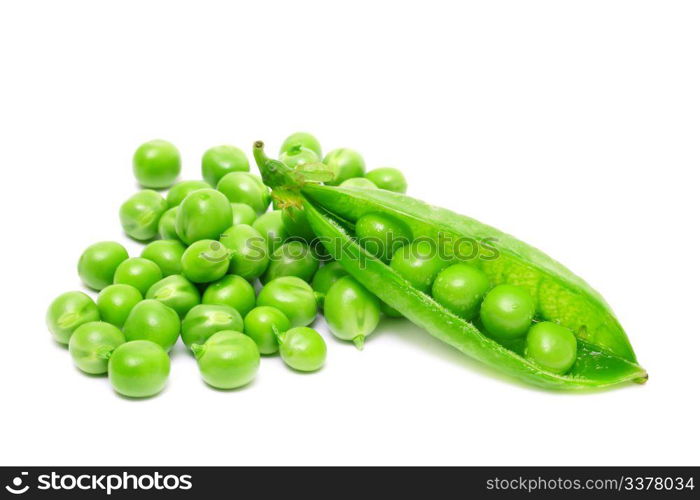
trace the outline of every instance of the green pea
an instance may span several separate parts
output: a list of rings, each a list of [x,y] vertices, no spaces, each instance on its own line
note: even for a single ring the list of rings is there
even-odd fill
[[[313,240],[315,236],[302,209],[294,207],[287,207],[282,212],[282,219],[284,226],[285,232],[289,238],[297,238],[308,242]]]
[[[337,185],[348,179],[363,176],[365,172],[365,162],[361,155],[356,151],[346,148],[339,148],[328,153],[324,158],[323,163],[337,169],[338,173],[335,179],[326,184]]]
[[[182,181],[174,185],[169,191],[166,198],[167,203],[170,208],[177,207],[190,193],[200,189],[206,189],[211,187],[207,182],[198,180],[185,180],[187,181]]]
[[[126,234],[134,239],[142,241],[149,240],[155,237],[158,233],[158,227],[161,216],[167,211],[167,203],[163,197],[155,191],[149,190],[144,190],[135,194],[128,199],[121,205],[119,213],[121,224]]]
[[[484,272],[470,265],[459,263],[443,269],[437,276],[432,286],[432,296],[439,303],[457,315],[469,321],[478,315],[481,304],[490,287],[489,280]]]
[[[195,283],[206,283],[218,280],[226,274],[229,267],[229,259],[230,251],[219,242],[214,240],[205,239],[194,242],[190,245],[183,254],[181,263],[182,267],[182,273],[186,278]]]
[[[292,146],[287,151],[280,153],[279,158],[284,164],[293,169],[306,164],[313,163],[320,163],[320,158],[314,151],[298,146]]]
[[[116,348],[109,359],[108,366],[108,377],[115,391],[127,397],[139,398],[155,396],[165,388],[170,371],[170,360],[165,350],[156,343],[146,340],[137,340],[122,344]]]
[[[189,194],[181,203],[176,217],[176,230],[180,240],[188,244],[204,239],[217,239],[231,225],[232,217],[231,204],[223,194],[213,189],[200,189]]]
[[[256,301],[258,306],[269,306],[277,308],[289,319],[292,326],[305,326],[311,324],[315,319],[317,312],[317,306],[315,296],[313,290],[309,284],[300,278],[292,276],[287,276],[274,279],[267,283],[261,290]]]
[[[274,252],[270,258],[270,264],[262,279],[263,283],[266,283],[277,278],[285,276],[295,276],[309,282],[320,265],[310,248],[308,244],[300,241],[291,241],[282,245]]]
[[[371,254],[385,262],[389,262],[396,250],[409,243],[412,237],[410,229],[404,223],[393,217],[385,214],[372,213],[363,216],[356,222],[355,231],[360,245]]]
[[[256,303],[255,290],[252,284],[240,276],[232,275],[226,275],[221,279],[209,285],[203,294],[202,301],[203,304],[216,304],[227,305],[235,309],[244,317],[248,312],[254,308]]]
[[[577,340],[571,330],[552,322],[541,322],[529,327],[526,339],[526,356],[544,369],[556,373],[562,374],[568,372],[576,361],[577,355]]]
[[[411,283],[415,288],[425,293],[429,291],[432,284],[439,272],[450,263],[441,257],[436,246],[431,241],[421,240],[417,240],[400,248],[394,253],[389,266]]]
[[[212,335],[205,344],[193,344],[192,349],[197,360],[200,373],[204,381],[211,386],[218,389],[235,389],[248,384],[255,378],[260,364],[260,355],[254,341],[249,337],[239,332],[224,330]]]
[[[77,328],[71,337],[69,343],[69,351],[76,366],[84,372],[91,374],[106,374],[108,369],[108,358],[117,347],[126,341],[124,336],[118,328],[110,323],[97,321],[86,323]]]
[[[209,185],[215,187],[223,176],[229,173],[239,171],[247,172],[250,168],[248,159],[243,151],[235,146],[227,145],[222,145],[210,148],[203,155],[201,164],[202,176]]]
[[[133,307],[123,326],[123,334],[128,341],[139,340],[148,340],[156,343],[164,349],[169,351],[176,342],[180,333],[180,319],[175,311],[157,300],[146,299],[140,302]]]
[[[307,327],[295,327],[280,335],[279,344],[280,354],[284,362],[290,367],[296,370],[306,372],[310,372],[318,370],[323,367],[326,359],[327,350],[325,341],[317,331]]]
[[[378,189],[374,183],[368,179],[361,177],[355,177],[346,180],[341,183],[339,187],[350,188],[374,189]]]
[[[194,307],[188,312],[183,321],[181,335],[183,341],[188,348],[193,344],[203,344],[214,334],[223,330],[243,331],[243,320],[239,312],[230,306],[223,305],[201,304]]]
[[[179,239],[176,228],[177,213],[180,208],[176,206],[167,210],[160,218],[158,225],[158,236],[162,239]]]
[[[297,132],[287,137],[280,148],[279,153],[281,155],[286,152],[293,150],[295,148],[300,147],[312,151],[320,158],[322,154],[321,146],[318,140],[311,134],[304,132]]]
[[[182,275],[172,275],[164,278],[150,287],[146,294],[146,299],[154,299],[175,310],[181,318],[185,316],[190,309],[200,303],[200,293],[195,285]]]
[[[185,245],[178,240],[160,240],[149,243],[142,251],[141,256],[156,263],[161,270],[163,276],[169,276],[181,273],[181,259],[186,249]]]
[[[47,311],[46,318],[46,324],[57,342],[64,344],[68,344],[71,336],[78,327],[86,323],[100,320],[100,316],[97,305],[87,294],[79,291],[70,291],[62,294],[52,301]]]
[[[256,213],[252,207],[246,204],[242,203],[231,203],[232,213],[232,226],[243,224],[252,225],[255,221],[257,217]]]
[[[136,151],[133,157],[133,171],[137,180],[142,187],[159,189],[168,187],[173,184],[180,172],[181,166],[181,161],[179,152],[174,145],[164,140],[152,140],[141,145]]]
[[[331,331],[338,339],[352,341],[359,350],[363,348],[365,338],[375,330],[380,318],[380,301],[352,277],[348,276],[339,279],[331,286],[326,295],[324,303],[324,315]]]
[[[397,169],[389,167],[382,167],[371,170],[364,176],[374,183],[378,188],[399,193],[405,193],[407,189],[407,182],[402,172]]]
[[[287,239],[288,235],[286,231],[281,209],[265,213],[259,216],[252,225],[266,240],[268,248],[268,254],[272,254]]]
[[[154,284],[163,278],[162,272],[156,263],[142,257],[130,258],[122,262],[117,268],[114,274],[114,284],[126,284],[137,288],[142,295],[147,293],[148,289]]]
[[[98,291],[113,283],[114,274],[117,268],[122,262],[128,258],[128,252],[121,244],[111,241],[103,241],[89,246],[81,255],[78,262],[78,273],[83,282],[89,287]]]
[[[506,340],[518,338],[525,335],[533,319],[535,310],[535,303],[527,291],[523,288],[508,284],[504,284],[495,287],[486,295],[481,305],[480,314],[481,322],[488,333],[497,338]]]
[[[250,205],[259,215],[267,210],[271,200],[271,196],[268,187],[264,185],[260,178],[247,172],[232,172],[224,176],[217,185],[217,190],[224,194],[231,203],[244,203]]]
[[[135,305],[143,300],[143,296],[141,292],[133,286],[125,284],[114,284],[103,289],[99,294],[97,298],[97,305],[101,319],[121,329],[129,314]]]
[[[251,310],[246,316],[244,320],[244,332],[255,341],[261,354],[275,354],[278,350],[278,342],[275,332],[280,333],[286,332],[291,326],[288,318],[279,310],[273,307],[265,306],[259,306]]]
[[[325,296],[332,285],[339,279],[348,275],[340,263],[336,261],[328,262],[316,272],[311,283],[313,289],[316,293],[317,299],[322,307],[325,297]]]
[[[229,273],[237,275],[249,280],[258,278],[265,270],[268,266],[269,262],[268,250],[266,242],[262,235],[250,225],[242,224],[227,229],[222,235],[220,241],[222,245],[230,251],[230,264],[228,268]]]

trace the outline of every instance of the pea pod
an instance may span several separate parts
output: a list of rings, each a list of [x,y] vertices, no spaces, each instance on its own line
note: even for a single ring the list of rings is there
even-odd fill
[[[478,360],[531,384],[554,389],[583,389],[609,386],[629,381],[644,382],[648,378],[645,370],[640,367],[624,330],[603,298],[583,280],[542,252],[508,235],[475,220],[394,192],[326,186],[316,183],[325,180],[319,171],[310,179],[263,155],[262,142],[254,146],[254,154],[265,182],[289,203],[295,203],[302,208],[313,231],[323,241],[332,257],[352,276],[384,302],[437,338]],[[457,316],[421,291],[383,262],[367,252],[355,242],[348,231],[360,217],[373,213],[381,213],[395,217],[409,228],[414,238],[426,238],[435,243],[448,256],[464,258],[464,247],[472,247],[469,262],[486,273],[493,285],[507,283],[525,287],[535,300],[537,319],[557,323],[572,330],[578,339],[577,359],[568,374],[559,374],[545,370],[522,355],[517,348],[508,349],[487,336],[471,323]]]

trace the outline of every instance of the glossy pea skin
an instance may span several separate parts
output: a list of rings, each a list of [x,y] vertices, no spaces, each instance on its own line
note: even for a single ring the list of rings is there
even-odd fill
[[[390,267],[411,283],[417,289],[425,293],[429,291],[431,286],[437,275],[437,274],[450,263],[440,256],[436,247],[432,242],[424,240],[417,240],[409,244],[402,247],[395,251],[390,263]]]
[[[96,301],[100,316],[102,320],[120,328],[122,327],[133,307],[143,300],[143,294],[136,288],[130,285],[124,284],[114,284],[103,289],[99,294]]]
[[[352,188],[373,189],[378,189],[374,183],[368,179],[361,177],[355,177],[346,180],[341,183],[340,187]]]
[[[371,170],[364,176],[374,183],[378,188],[399,193],[405,193],[407,189],[407,182],[402,172],[397,169],[390,167],[382,167]]]
[[[128,252],[121,244],[111,241],[102,241],[89,246],[81,255],[78,262],[78,273],[84,284],[90,288],[98,291],[113,283],[114,274],[118,266],[128,258]]]
[[[261,354],[273,354],[277,352],[279,347],[275,330],[279,335],[290,329],[291,325],[289,319],[279,310],[273,307],[265,306],[259,306],[251,310],[246,316],[244,320],[244,333],[253,339],[257,346]]]
[[[146,299],[154,299],[173,309],[181,318],[185,316],[190,309],[200,303],[201,296],[199,291],[195,285],[182,275],[171,275],[157,282],[149,288],[146,294]]]
[[[548,371],[561,374],[568,372],[576,361],[577,353],[577,340],[571,330],[552,322],[540,322],[530,327],[527,333],[525,356]]]
[[[490,286],[489,280],[484,272],[470,265],[459,263],[443,269],[437,276],[432,286],[432,296],[439,303],[455,314],[467,320],[471,320],[478,315],[481,304]]]
[[[182,274],[189,280],[194,283],[206,283],[215,281],[221,278],[227,273],[229,266],[229,250],[218,241],[207,239],[194,242],[190,245],[183,254],[181,262],[182,268]]]
[[[283,219],[283,215],[281,210],[274,210],[259,216],[252,225],[266,240],[268,248],[268,254],[272,254],[275,250],[281,246],[288,236]]]
[[[264,284],[274,279],[285,276],[296,276],[306,281],[310,281],[319,267],[319,263],[310,248],[309,245],[301,241],[291,241],[284,244],[277,249],[270,258],[270,262],[262,280]]]
[[[292,326],[307,326],[313,322],[317,313],[317,305],[314,291],[308,283],[298,277],[288,276],[274,279],[264,285],[259,294],[257,300],[257,306],[269,306],[279,309],[289,320]]]
[[[181,203],[178,210],[176,220],[176,230],[180,240],[189,245],[199,240],[206,239],[217,239],[231,225],[232,217],[232,211],[230,201],[221,193],[213,189],[200,189],[189,194]]]
[[[411,230],[402,222],[395,218],[388,215],[377,213],[371,213],[360,217],[356,223],[355,230],[358,242],[366,251],[385,262],[389,262],[396,250],[409,243],[412,238]]]
[[[365,338],[375,330],[380,318],[380,301],[350,275],[336,281],[327,292],[324,302],[324,315],[331,331],[337,338],[354,342],[360,350],[363,346]]]
[[[137,288],[142,295],[147,293],[148,289],[155,283],[163,278],[162,272],[156,263],[142,257],[128,258],[120,264],[115,271],[114,276],[114,284],[126,284]]]
[[[282,144],[278,153],[281,155],[286,152],[292,151],[299,147],[312,151],[320,158],[322,155],[322,151],[320,143],[312,134],[304,132],[296,132],[287,137]]]
[[[240,149],[234,146],[228,145],[223,145],[210,148],[203,155],[201,164],[202,176],[207,183],[214,188],[218,183],[226,174],[239,171],[246,172],[250,170],[249,162],[244,152]]]
[[[198,180],[185,180],[187,181],[182,181],[174,185],[169,191],[166,198],[167,203],[169,208],[177,207],[190,193],[200,189],[206,189],[211,187],[207,182]]]
[[[115,349],[126,341],[125,337],[117,327],[109,323],[98,321],[86,323],[77,328],[71,337],[69,343],[69,351],[75,365],[85,373],[94,374],[106,374],[108,369],[108,358]]]
[[[269,188],[265,186],[260,178],[247,172],[232,172],[224,176],[217,185],[217,190],[224,194],[231,203],[244,203],[249,205],[259,214],[265,213],[270,203],[271,199]]]
[[[244,323],[242,318],[238,311],[229,306],[222,305],[200,304],[191,309],[185,317],[182,323],[182,327],[181,336],[183,341],[188,348],[195,344],[204,344],[211,336],[220,331],[227,330],[242,331]]]
[[[141,256],[156,263],[159,267],[164,277],[181,273],[181,259],[186,247],[181,241],[173,239],[174,240],[160,240],[149,243],[142,251]]]
[[[323,367],[326,359],[327,352],[326,343],[320,334],[316,331],[307,327],[295,327],[280,335],[280,354],[283,360],[289,367],[299,371],[308,372],[316,371]]]
[[[333,284],[339,279],[348,275],[340,263],[336,261],[332,261],[325,264],[315,273],[311,283],[313,289],[316,293],[318,302],[322,306],[325,299],[325,295]]]
[[[204,345],[193,344],[192,349],[196,357],[201,376],[206,383],[215,388],[228,390],[238,388],[248,384],[255,378],[260,364],[260,355],[254,341],[249,337],[239,332],[225,330],[215,333]]]
[[[87,294],[79,291],[70,291],[60,295],[53,300],[48,309],[46,315],[46,325],[56,341],[62,344],[68,344],[71,336],[76,329],[83,324],[100,320],[100,316],[97,305]]]
[[[535,303],[531,296],[524,288],[508,284],[503,284],[495,287],[486,295],[481,305],[480,314],[481,322],[488,333],[498,339],[508,340],[522,337],[529,329],[535,313]]]
[[[282,153],[280,153],[279,160],[289,167],[293,169],[309,163],[316,163],[320,162],[320,158],[314,151],[298,146],[296,147],[292,147],[288,150]]]
[[[180,319],[176,311],[156,300],[148,299],[142,301],[134,306],[125,322],[122,330],[127,341],[140,340],[148,340],[156,343],[168,352],[176,342],[180,333]]]
[[[244,317],[251,310],[255,307],[256,301],[255,290],[252,284],[242,277],[235,275],[226,275],[221,279],[210,284],[205,291],[202,297],[202,304],[218,304],[230,306],[235,309]]]
[[[157,192],[152,190],[143,190],[133,195],[122,204],[120,208],[119,215],[121,224],[126,234],[132,238],[141,241],[149,240],[158,235],[158,226],[161,216],[165,213],[168,208],[167,203],[163,197]]]
[[[362,177],[365,172],[365,164],[364,160],[360,154],[352,149],[344,148],[339,148],[328,153],[323,159],[323,163],[329,166],[336,168],[338,173],[336,178],[332,181],[326,183],[330,185],[339,185],[344,181],[351,178]]]
[[[179,239],[176,229],[176,223],[178,207],[172,207],[165,212],[160,218],[158,225],[158,236],[162,239]]]
[[[140,185],[147,188],[161,189],[171,186],[179,174],[181,169],[181,160],[179,152],[175,146],[169,142],[164,140],[152,140],[141,145],[134,154],[133,159],[133,171],[136,178]]]
[[[170,360],[166,351],[156,343],[146,340],[138,340],[125,343],[116,348],[109,359],[108,366],[108,376],[114,390],[118,393],[127,397],[142,398],[154,396],[165,388],[170,371]]]
[[[294,207],[287,207],[282,212],[282,219],[285,231],[288,237],[299,239],[309,242],[316,238],[304,213],[303,209]]]
[[[257,219],[257,215],[254,209],[250,206],[246,204],[242,203],[231,203],[232,213],[232,226],[243,224],[252,225],[255,221]]]
[[[270,261],[267,244],[263,236],[255,229],[251,225],[241,224],[227,229],[222,235],[220,241],[223,246],[229,250],[230,257],[228,273],[238,275],[246,279],[251,280],[258,278],[267,268]]]

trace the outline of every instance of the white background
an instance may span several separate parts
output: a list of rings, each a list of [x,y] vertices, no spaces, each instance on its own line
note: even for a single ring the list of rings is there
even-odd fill
[[[658,1],[370,2],[160,2],[28,1],[3,1],[0,11],[0,165],[2,172],[2,319],[0,357],[0,464],[182,464],[472,464],[476,465],[599,464],[698,464],[698,370],[700,351],[698,320],[698,184],[700,116],[700,15],[697,2]],[[158,137],[173,141],[183,153],[183,178],[198,178],[200,154],[213,144],[232,143],[248,150],[255,139],[264,139],[274,152],[287,134],[301,129],[316,133],[326,150],[347,145],[362,152],[370,166],[395,165],[407,173],[410,194],[490,223],[546,251],[592,283],[612,304],[650,375],[649,384],[590,394],[557,394],[524,387],[486,370],[412,326],[401,322],[385,323],[361,352],[326,335],[329,346],[327,366],[319,373],[301,376],[286,369],[279,358],[264,359],[256,382],[241,391],[212,391],[200,380],[194,360],[178,347],[167,391],[148,401],[129,401],[114,395],[106,379],[82,375],[44,327],[45,308],[57,294],[80,287],[75,264],[83,248],[97,240],[118,239],[136,256],[141,247],[122,235],[117,216],[119,204],[137,189],[131,173],[131,153],[143,141]]]

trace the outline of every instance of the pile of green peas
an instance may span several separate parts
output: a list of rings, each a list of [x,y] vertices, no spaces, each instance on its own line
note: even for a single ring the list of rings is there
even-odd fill
[[[296,209],[270,210],[273,196],[259,177],[251,173],[247,154],[233,145],[210,147],[201,158],[201,179],[176,182],[181,172],[181,156],[175,145],[163,140],[153,140],[140,145],[133,156],[133,174],[143,189],[126,199],[119,208],[119,219],[126,236],[145,245],[138,256],[132,256],[116,241],[101,241],[87,247],[78,259],[78,275],[87,289],[98,294],[95,299],[84,291],[69,291],[57,297],[49,306],[45,320],[56,342],[67,346],[75,365],[87,374],[107,376],[115,392],[134,399],[155,396],[166,387],[170,371],[170,358],[179,339],[195,357],[203,381],[216,389],[235,389],[249,384],[256,376],[262,356],[278,355],[293,371],[312,372],[323,368],[328,351],[324,338],[311,326],[322,308],[331,332],[339,339],[351,341],[361,349],[366,337],[374,331],[382,314],[395,314],[342,269],[337,262],[328,261],[323,251],[309,244],[314,237],[303,215]],[[329,184],[352,188],[381,189],[404,193],[407,186],[402,172],[388,166],[367,171],[363,157],[351,148],[338,148],[323,155],[319,141],[310,134],[301,132],[290,135],[281,146],[278,158],[292,168],[319,161],[334,167],[339,175]]]

